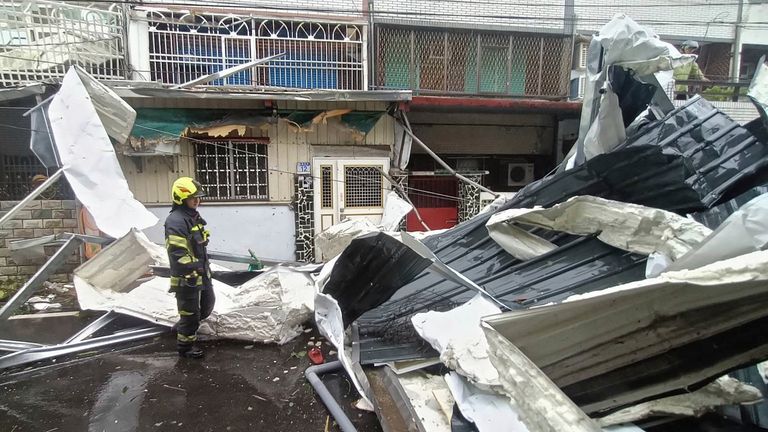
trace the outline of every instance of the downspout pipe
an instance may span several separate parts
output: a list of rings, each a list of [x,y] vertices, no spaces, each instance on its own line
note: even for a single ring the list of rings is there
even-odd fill
[[[318,375],[337,371],[343,369],[342,363],[339,360],[319,365],[311,366],[305,370],[305,376],[320,398],[323,402],[330,413],[343,432],[358,432],[354,426],[341,407],[322,382]]]
[[[737,17],[734,29],[734,40],[732,56],[731,73],[731,79],[735,82],[739,82],[740,78],[741,54],[742,49],[743,17],[743,0],[738,0],[738,4]]]

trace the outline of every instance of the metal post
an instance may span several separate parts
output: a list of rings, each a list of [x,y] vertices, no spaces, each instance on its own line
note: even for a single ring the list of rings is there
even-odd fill
[[[444,32],[444,41],[443,64],[443,89],[446,93],[448,90],[448,64],[450,57],[449,53],[448,32]]]
[[[414,134],[411,130],[406,114],[402,112],[403,119],[407,124],[401,124],[406,133],[411,137],[413,141],[417,144],[445,169],[453,175],[463,181],[478,188],[483,191],[490,193],[496,198],[500,195],[474,181],[458,173],[447,164]]]
[[[19,307],[31,297],[34,292],[42,286],[43,282],[47,280],[50,275],[61,266],[66,259],[75,249],[79,247],[81,240],[77,237],[73,236],[63,244],[59,250],[33,275],[0,310],[0,320],[7,319]]]
[[[735,31],[733,49],[731,71],[731,76],[733,81],[738,82],[740,78],[741,51],[742,49],[742,37],[743,29],[742,31],[743,11],[743,0],[738,0],[738,8],[734,31]],[[738,93],[737,91],[735,101],[737,101]]]
[[[481,48],[481,37],[478,32],[476,39],[476,69],[476,94],[480,94],[481,84]]]
[[[411,29],[410,34],[410,56],[409,77],[409,81],[411,90],[415,90],[415,80],[416,82],[415,75],[416,75],[415,70],[416,70],[415,63],[415,31]]]
[[[540,39],[540,53],[539,60],[538,83],[538,88],[537,95],[540,96],[542,95],[542,81],[543,71],[544,49],[544,39],[542,36]]]
[[[506,84],[505,89],[506,94],[511,94],[512,65],[513,51],[513,36],[510,34],[508,37],[508,52],[506,80]]]
[[[0,227],[13,218],[17,213],[23,209],[49,187],[57,181],[63,174],[63,168],[58,170],[43,183],[34,190],[15,206],[5,215],[0,219]]]

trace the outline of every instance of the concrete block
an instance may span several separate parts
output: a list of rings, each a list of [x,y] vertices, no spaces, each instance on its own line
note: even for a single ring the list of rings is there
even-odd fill
[[[23,228],[23,224],[22,220],[10,220],[3,224],[3,229],[8,229]]]
[[[28,220],[24,220],[23,223],[23,228],[32,228],[30,229],[39,228],[43,228],[43,221],[39,219],[32,219]]]
[[[62,226],[62,220],[60,219],[46,219],[48,220],[43,220],[43,228],[61,228]]]
[[[52,210],[52,215],[48,218],[55,219],[64,219],[73,218],[71,210]]]
[[[20,201],[0,201],[0,209],[4,210],[8,210],[11,209],[16,206],[19,202]]]
[[[28,266],[18,266],[17,268],[18,270],[18,274],[23,275],[32,275],[36,273],[39,268],[38,266],[32,266],[26,265]]]
[[[6,258],[11,256],[10,249],[5,247],[1,247],[3,248],[0,248],[0,257]]]
[[[33,229],[29,229],[25,228],[23,229],[14,229],[13,232],[14,237],[16,237],[22,239],[26,239],[33,238],[35,234]]]
[[[64,209],[68,209],[72,210],[76,209],[76,201],[74,200],[62,200],[61,203],[61,208]]]
[[[60,200],[46,200],[42,201],[42,208],[45,209],[61,209],[62,205],[62,201]]]
[[[53,228],[54,235],[55,234],[70,233],[74,230],[66,228],[65,228]]]
[[[42,202],[44,201],[38,200],[34,200],[36,201],[32,201],[24,208],[28,210],[41,209],[42,207]]]
[[[6,266],[4,267],[0,267],[0,275],[10,276],[13,275],[17,275],[18,273],[18,268],[14,266]]]
[[[19,210],[14,217],[14,219],[22,219],[20,220],[28,219],[32,219],[32,211],[34,210]]]
[[[53,230],[49,228],[45,228],[47,229],[34,229],[34,234],[33,232],[34,237],[40,237],[49,235],[53,235]]]
[[[78,221],[74,219],[63,219],[62,222],[62,226],[65,228],[77,228],[78,226]]]
[[[13,237],[15,234],[16,229],[3,229],[1,230],[0,231],[0,239],[7,239]]]
[[[31,210],[31,219],[47,219],[56,218],[53,214],[54,210],[45,209],[47,210],[40,209],[38,210]]]

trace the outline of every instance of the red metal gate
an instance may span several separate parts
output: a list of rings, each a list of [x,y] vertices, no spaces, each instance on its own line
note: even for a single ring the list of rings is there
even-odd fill
[[[409,186],[409,197],[425,222],[431,230],[450,228],[456,225],[458,220],[458,186],[456,177],[446,176],[412,176],[408,178]],[[424,229],[412,211],[407,217],[407,231],[423,231]]]

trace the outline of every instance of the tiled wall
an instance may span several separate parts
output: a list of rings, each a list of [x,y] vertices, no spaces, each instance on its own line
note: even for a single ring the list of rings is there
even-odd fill
[[[17,262],[12,258],[9,243],[17,240],[38,238],[44,236],[69,232],[78,232],[78,210],[75,200],[44,200],[33,201],[24,209],[18,212],[15,217],[0,228],[0,282],[15,281],[23,282],[36,272],[45,261],[58,249],[58,245],[45,246],[46,257],[41,257],[37,259],[28,259]],[[67,281],[71,279],[71,271],[80,264],[79,252],[75,252],[57,272],[50,281]],[[0,201],[0,218],[4,215],[18,203],[17,201]]]
[[[312,178],[308,176],[299,176],[297,175],[294,182],[295,186],[295,194],[293,203],[296,223],[296,260],[302,262],[314,262],[314,222],[313,185]]]

